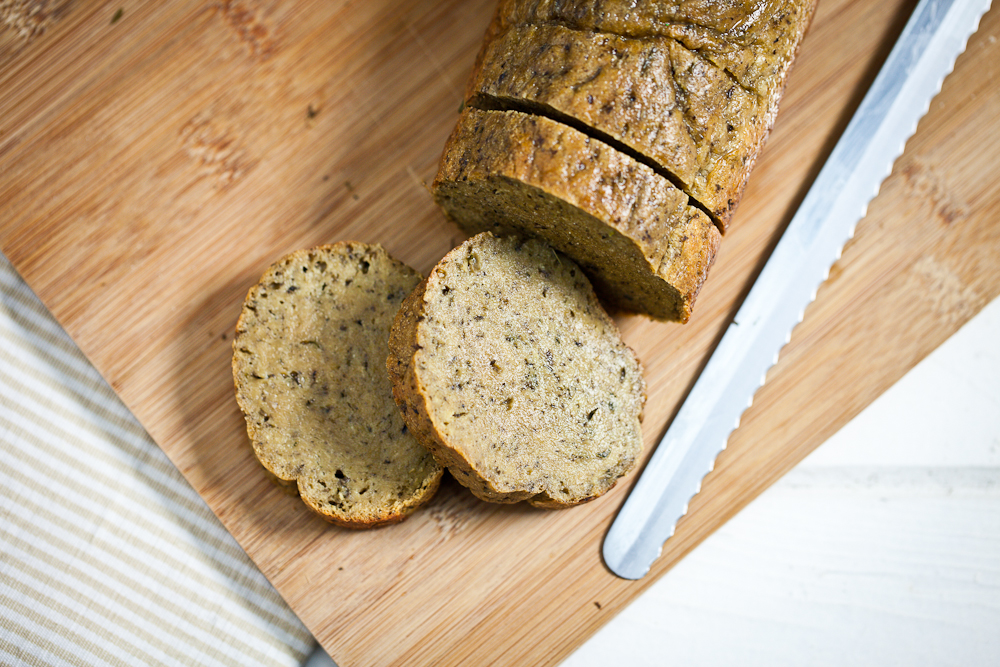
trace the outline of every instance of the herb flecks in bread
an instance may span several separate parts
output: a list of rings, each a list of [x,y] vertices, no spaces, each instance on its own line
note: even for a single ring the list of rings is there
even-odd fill
[[[581,269],[542,241],[499,238],[485,232],[450,252],[402,305],[391,333],[388,367],[396,400],[412,432],[480,499],[497,502],[527,501],[541,507],[565,507],[599,497],[632,468],[642,446],[640,422],[645,386],[638,359],[622,341],[613,320],[602,309]]]
[[[237,326],[233,362],[237,401],[245,415],[254,450],[262,465],[288,487],[296,488],[305,504],[329,521],[346,527],[359,528],[398,522],[431,497],[438,486],[443,469],[407,430],[393,401],[385,367],[389,330],[401,302],[422,279],[418,273],[390,257],[381,247],[355,243],[340,243],[292,253],[271,266],[248,294]]]
[[[436,201],[450,218],[469,232],[513,233],[542,238],[581,265],[601,295],[625,310],[645,313],[656,319],[686,321],[715,257],[722,236],[706,215],[690,204],[686,195],[649,168],[617,150],[574,129],[550,119],[514,111],[488,111],[466,108],[447,144],[433,188]]]

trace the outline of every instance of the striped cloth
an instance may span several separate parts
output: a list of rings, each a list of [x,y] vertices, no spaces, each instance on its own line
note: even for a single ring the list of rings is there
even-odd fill
[[[301,665],[315,646],[310,634],[12,268],[0,254],[0,584],[0,665]]]

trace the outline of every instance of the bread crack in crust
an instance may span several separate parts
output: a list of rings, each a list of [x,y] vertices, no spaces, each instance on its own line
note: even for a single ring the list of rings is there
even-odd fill
[[[271,266],[247,295],[234,338],[233,368],[237,401],[246,418],[248,432],[257,458],[281,483],[296,488],[304,503],[332,523],[355,529],[398,522],[435,494],[443,471],[429,452],[410,435],[393,401],[385,364],[390,327],[401,302],[421,280],[420,274],[390,257],[381,247],[355,243],[340,243],[292,253]]]
[[[576,264],[541,241],[500,238],[484,232],[450,252],[403,304],[392,329],[388,365],[394,396],[410,429],[460,481],[482,500],[509,503],[525,500],[539,507],[564,507],[597,498],[632,468],[642,446],[640,422],[645,390],[640,364],[598,302],[584,274]]]
[[[715,64],[743,88],[776,105],[792,62],[814,13],[817,0],[500,0],[486,40],[513,25],[560,25],[580,31],[589,31],[630,38],[670,37]]]

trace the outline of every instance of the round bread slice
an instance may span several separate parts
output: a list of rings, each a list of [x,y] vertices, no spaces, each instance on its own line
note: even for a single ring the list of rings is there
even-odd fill
[[[363,528],[398,522],[434,495],[443,472],[430,453],[411,436],[393,401],[385,367],[389,330],[402,300],[422,280],[419,273],[390,257],[383,248],[359,243],[342,243],[294,252],[272,265],[249,291],[240,316],[233,345],[233,369],[237,401],[246,418],[248,432],[258,459],[271,474],[295,487],[305,504],[332,523],[353,528]]]
[[[489,232],[477,235],[445,256],[421,285],[404,301],[393,326],[387,363],[395,398],[409,427],[458,480],[482,500],[505,503],[527,500],[534,506],[557,508],[569,506],[601,496],[632,468],[642,446],[640,419],[646,391],[640,364],[597,299],[580,267],[542,241],[495,237]]]

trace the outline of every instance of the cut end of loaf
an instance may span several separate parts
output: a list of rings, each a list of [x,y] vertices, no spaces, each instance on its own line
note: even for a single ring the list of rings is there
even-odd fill
[[[451,220],[470,233],[486,231],[540,238],[581,264],[599,293],[615,307],[667,321],[686,322],[722,239],[717,229],[703,212],[689,205],[687,196],[647,167],[615,149],[555,121],[518,112],[466,109],[447,145],[433,189],[435,199]]]

